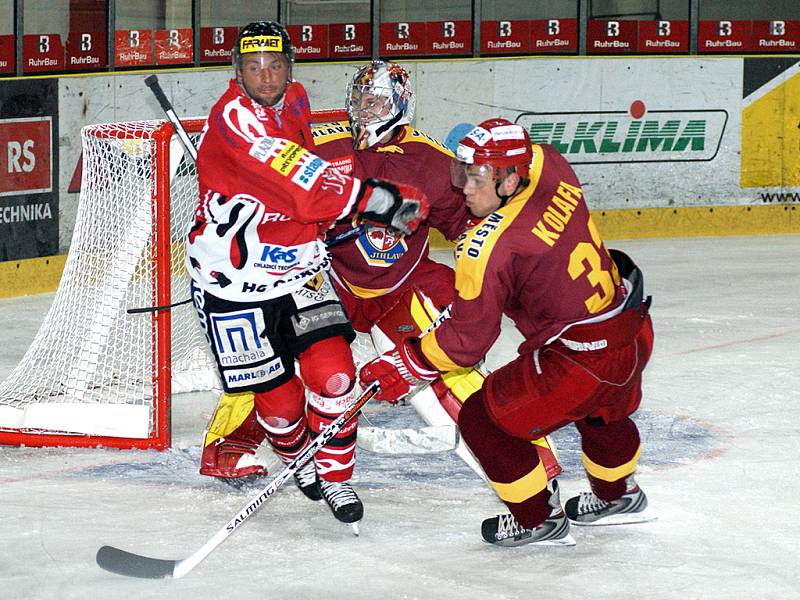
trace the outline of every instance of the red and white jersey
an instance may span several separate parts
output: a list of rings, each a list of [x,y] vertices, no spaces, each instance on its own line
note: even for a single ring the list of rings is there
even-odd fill
[[[232,301],[257,301],[280,296],[300,287],[320,271],[330,266],[330,258],[321,237],[332,222],[346,217],[354,210],[361,185],[360,181],[340,172],[304,147],[312,147],[309,100],[303,87],[297,82],[290,83],[280,107],[264,107],[245,95],[232,79],[228,89],[212,109],[200,140],[197,162],[199,185],[199,203],[187,236],[187,269],[200,288],[218,297]]]
[[[340,285],[359,298],[371,298],[391,293],[413,278],[413,271],[427,256],[429,251],[428,238],[430,226],[438,229],[448,240],[454,240],[465,230],[469,217],[463,194],[450,184],[450,165],[452,153],[434,139],[408,125],[401,127],[390,140],[359,151],[353,150],[351,129],[347,121],[314,126],[312,131],[316,146],[315,152],[348,174],[363,180],[372,177],[415,186],[424,192],[430,204],[429,218],[412,234],[405,236],[394,234],[381,226],[369,225],[361,235],[351,241],[335,245],[330,250],[333,257],[333,276]],[[330,234],[335,235],[358,226],[356,218],[338,224]]]
[[[626,293],[622,280],[591,218],[577,177],[568,163],[551,145],[534,145],[529,186],[460,237],[456,251],[456,287],[458,295],[452,306],[451,318],[421,340],[421,351],[432,365],[443,371],[474,365],[482,359],[500,334],[503,313],[512,319],[525,340],[519,349],[521,353],[537,349],[555,340],[570,326],[602,319],[620,308]]]

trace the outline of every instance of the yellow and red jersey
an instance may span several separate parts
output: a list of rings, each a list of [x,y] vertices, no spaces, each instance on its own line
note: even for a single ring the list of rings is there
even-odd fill
[[[339,284],[358,298],[372,298],[391,293],[413,279],[413,270],[426,259],[429,251],[428,236],[430,227],[437,229],[448,239],[453,240],[466,228],[469,217],[461,191],[450,184],[450,162],[453,154],[434,139],[408,125],[399,128],[390,141],[357,151],[352,148],[352,136],[349,123],[344,121],[315,126],[313,132],[316,145],[315,152],[345,173],[360,179],[377,178],[415,186],[424,192],[430,203],[430,217],[412,235],[404,236],[393,234],[383,227],[371,225],[357,238],[330,248],[333,261],[333,276]],[[330,234],[334,235],[359,225],[356,219],[339,223]]]
[[[453,304],[451,318],[421,340],[421,350],[427,360],[442,372],[477,364],[500,335],[502,314],[511,318],[525,339],[519,352],[531,351],[553,341],[572,325],[589,322],[620,307],[625,291],[619,274],[592,220],[578,179],[567,161],[550,145],[534,145],[529,185],[498,210],[486,217],[459,238],[456,253],[456,281],[457,297]]]

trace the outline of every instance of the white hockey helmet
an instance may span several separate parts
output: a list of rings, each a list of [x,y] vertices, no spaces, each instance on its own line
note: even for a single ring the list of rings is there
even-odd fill
[[[380,141],[383,136],[397,126],[410,123],[413,119],[415,107],[415,95],[409,84],[409,74],[402,66],[381,60],[374,60],[358,70],[351,80],[347,90],[346,106],[352,130],[354,148],[361,150],[370,147]]]

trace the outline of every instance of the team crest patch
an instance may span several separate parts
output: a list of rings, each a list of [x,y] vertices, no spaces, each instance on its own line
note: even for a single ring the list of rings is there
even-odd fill
[[[367,227],[363,233],[358,237],[356,245],[369,265],[381,267],[389,267],[400,259],[407,250],[407,245],[403,237],[380,227]]]

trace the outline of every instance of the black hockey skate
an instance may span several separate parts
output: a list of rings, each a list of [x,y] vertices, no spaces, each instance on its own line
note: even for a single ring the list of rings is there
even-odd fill
[[[512,514],[503,514],[484,520],[482,524],[482,535],[484,540],[490,543],[503,546],[517,546],[529,544],[545,546],[575,546],[575,539],[569,534],[570,524],[564,511],[561,507],[557,481],[553,479],[548,485],[551,489],[551,495],[549,501],[552,511],[549,517],[537,527],[531,529],[523,527]]]
[[[322,494],[319,488],[315,464],[313,459],[307,462],[294,473],[294,479],[297,486],[307,498],[314,501],[318,501],[322,499]]]
[[[319,488],[323,496],[337,520],[344,523],[351,524],[356,535],[358,535],[358,529],[357,522],[361,520],[363,516],[363,505],[350,484],[347,482],[330,482],[319,478]]]
[[[565,505],[565,510],[568,517],[574,524],[584,526],[593,526],[640,523],[651,521],[657,518],[647,511],[647,497],[631,476],[626,479],[627,490],[620,498],[607,502],[601,499],[592,492],[583,492],[578,496],[569,499]]]

